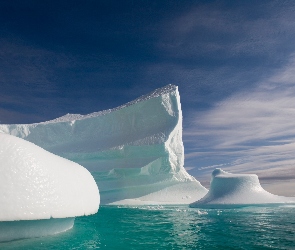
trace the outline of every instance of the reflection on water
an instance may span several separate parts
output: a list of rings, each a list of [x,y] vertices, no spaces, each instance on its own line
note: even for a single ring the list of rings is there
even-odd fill
[[[55,236],[33,239],[22,240],[8,243],[0,243],[0,249],[271,249],[294,249],[295,243],[295,206],[290,204],[285,206],[261,207],[250,206],[252,207],[217,209],[197,209],[184,206],[151,206],[129,207],[111,207],[103,206],[96,215],[92,216],[77,218],[73,229],[65,233]]]

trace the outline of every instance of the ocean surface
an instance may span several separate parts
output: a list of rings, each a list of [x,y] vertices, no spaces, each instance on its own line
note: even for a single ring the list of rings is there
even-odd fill
[[[295,205],[278,205],[266,207],[252,206],[236,208],[232,207],[215,209],[190,208],[186,206],[139,206],[133,207],[111,206],[102,206],[96,215],[76,218],[74,227],[68,231],[57,235],[32,239],[26,239],[3,243],[0,243],[0,250],[11,249],[105,249],[295,249]]]

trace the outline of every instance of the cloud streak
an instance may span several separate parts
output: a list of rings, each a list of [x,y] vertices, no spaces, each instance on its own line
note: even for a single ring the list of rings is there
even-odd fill
[[[215,56],[218,51],[230,57],[240,56],[241,54],[249,56],[272,56],[273,51],[284,44],[287,46],[293,40],[295,35],[293,31],[295,27],[293,12],[294,14],[295,4],[289,1],[270,1],[262,1],[254,4],[242,3],[235,5],[228,5],[226,1],[221,1],[212,3],[202,4],[194,7],[189,11],[163,24],[163,38],[159,44],[161,48],[166,50],[176,57],[191,57],[216,52],[210,56]]]
[[[295,159],[294,155],[295,149],[295,82],[294,78],[295,70],[295,59],[292,55],[288,63],[269,77],[259,82],[256,87],[251,88],[246,91],[242,91],[218,103],[209,111],[202,114],[196,112],[191,122],[191,126],[184,131],[184,141],[190,148],[186,155],[188,167],[196,161],[196,168],[194,173],[201,175],[206,175],[219,164],[224,168],[232,172],[247,173],[256,173],[264,180],[295,179]],[[197,163],[202,161],[201,165]]]

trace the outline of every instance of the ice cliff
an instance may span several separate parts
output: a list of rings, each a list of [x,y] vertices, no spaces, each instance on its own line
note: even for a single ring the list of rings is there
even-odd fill
[[[24,140],[7,134],[0,133],[0,241],[28,237],[33,237],[60,232],[68,229],[73,226],[75,216],[80,216],[92,214],[97,212],[99,205],[99,194],[97,186],[91,174],[84,168],[76,163],[70,161],[55,155],[30,142]]]
[[[36,144],[53,153],[78,163],[90,170],[99,187],[102,204],[187,204],[198,200],[206,194],[207,190],[194,178],[187,173],[184,168],[184,150],[182,140],[182,114],[179,94],[177,86],[169,85],[117,108],[85,115],[69,114],[51,121],[33,124],[0,125],[0,131],[19,137]]]
[[[217,168],[212,173],[212,177],[209,191],[203,198],[189,206],[193,207],[208,206],[221,205],[244,204],[262,204],[285,203],[291,203],[295,202],[295,197],[288,197],[278,196],[270,193],[264,190],[261,186],[259,182],[258,176],[254,174],[233,174],[225,172],[221,169]]]

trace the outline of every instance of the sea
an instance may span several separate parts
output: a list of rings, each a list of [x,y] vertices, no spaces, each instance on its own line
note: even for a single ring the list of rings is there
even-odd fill
[[[63,233],[51,236],[0,243],[0,250],[13,249],[26,249],[30,250],[39,249],[159,249],[257,249],[295,249],[295,204],[291,205],[255,206],[216,208],[191,208],[185,205],[179,206],[101,206],[97,214],[89,216],[77,217],[73,228]]]

